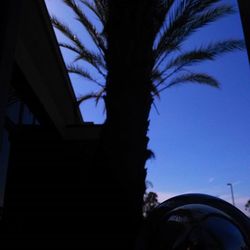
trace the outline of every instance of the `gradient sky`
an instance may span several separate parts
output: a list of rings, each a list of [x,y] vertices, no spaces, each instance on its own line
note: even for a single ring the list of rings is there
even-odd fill
[[[246,52],[237,52],[222,57],[216,61],[203,64],[197,68],[212,75],[220,81],[221,89],[215,89],[206,86],[188,85],[175,87],[162,93],[161,99],[155,102],[159,111],[160,116],[153,108],[150,115],[151,123],[149,133],[150,140],[149,147],[154,151],[156,158],[148,161],[147,165],[148,171],[148,178],[153,184],[153,191],[157,192],[161,201],[174,195],[193,192],[205,193],[219,197],[231,202],[230,190],[226,183],[233,183],[236,205],[244,211],[244,205],[250,197],[250,75]],[[191,47],[197,44],[228,38],[243,38],[239,14],[228,17],[220,20],[193,35],[186,46]],[[77,24],[71,11],[63,5],[61,0],[46,0],[49,12],[70,25],[75,32],[82,32],[81,38],[90,49],[91,41],[82,27]],[[88,102],[80,106],[85,121],[93,121],[97,123],[102,123],[104,119],[102,103],[96,108],[94,103]],[[95,87],[74,74],[71,79],[77,97]],[[63,55],[67,63],[72,61],[72,53],[62,49]],[[55,31],[59,41],[66,41],[60,32]],[[236,6],[236,0],[224,0],[230,3]]]

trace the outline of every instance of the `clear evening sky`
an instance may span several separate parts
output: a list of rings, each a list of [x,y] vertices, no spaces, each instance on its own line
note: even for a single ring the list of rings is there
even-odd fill
[[[220,81],[221,85],[220,90],[209,87],[189,84],[176,87],[163,92],[160,100],[156,100],[156,105],[159,111],[159,116],[153,107],[150,117],[151,122],[149,134],[150,140],[149,148],[155,153],[156,158],[148,161],[147,165],[148,171],[148,179],[154,184],[153,191],[157,192],[161,201],[174,195],[193,192],[204,193],[216,196],[231,202],[231,196],[228,182],[233,184],[236,205],[244,211],[244,205],[250,197],[250,73],[246,52],[234,52],[220,58],[216,61],[203,64],[199,68],[201,72],[206,72],[212,75]],[[197,44],[229,38],[243,38],[239,14],[234,14],[206,27],[192,36],[186,47],[191,47]],[[74,19],[72,12],[59,0],[46,0],[49,12],[70,25],[75,32],[82,32],[82,41],[91,48],[91,41],[82,28]],[[85,121],[92,121],[96,123],[102,123],[104,119],[102,103],[96,108],[94,103],[88,102],[81,105],[82,114]],[[93,85],[77,76],[72,75],[71,79],[77,97],[91,90]],[[72,62],[73,54],[63,48],[62,52],[66,62]],[[59,41],[66,41],[60,32],[56,31],[57,36]],[[237,7],[236,0],[225,0],[224,2],[231,3]]]

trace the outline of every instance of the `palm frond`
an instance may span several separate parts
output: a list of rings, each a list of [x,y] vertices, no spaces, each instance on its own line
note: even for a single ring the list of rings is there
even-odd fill
[[[63,48],[65,48],[77,54],[80,54],[81,52],[81,50],[77,47],[73,45],[66,43],[60,43],[59,41],[59,46]]]
[[[91,23],[87,17],[83,12],[79,6],[78,6],[74,0],[63,0],[65,4],[71,8],[76,15],[76,19],[80,22],[87,31],[95,44],[100,51],[104,54],[105,54],[106,50],[105,42],[102,36],[97,30],[95,26]]]
[[[103,56],[98,53],[87,51],[85,52],[78,53],[78,55],[75,59],[74,61],[83,60],[91,64],[95,67],[101,68],[105,70],[106,70],[106,64],[104,59]]]
[[[96,94],[91,92],[91,93],[86,94],[81,96],[77,98],[77,101],[78,105],[85,101],[92,99],[95,99],[96,98]]]
[[[103,15],[103,11],[98,11],[97,6],[92,3],[91,3],[87,0],[79,0],[82,4],[89,8],[96,16],[100,21],[102,23],[103,27],[106,25],[106,18],[104,14]]]
[[[51,21],[54,27],[60,31],[80,50],[84,50],[85,47],[80,40],[78,36],[71,31],[69,27],[58,19],[56,17],[52,16],[51,19]]]
[[[169,12],[171,8],[174,4],[175,0],[157,0],[155,4],[155,8],[153,11],[155,18],[154,18],[155,20],[154,24],[153,24],[155,32],[154,31],[155,35],[159,32],[165,20],[167,15]]]
[[[103,98],[104,93],[106,92],[106,88],[105,87],[103,88],[98,92],[96,93],[96,97],[95,102],[97,106],[101,98]]]
[[[100,17],[102,18],[104,23],[106,24],[107,20],[108,12],[108,0],[94,0],[95,8]]]
[[[216,1],[208,1],[211,3],[206,7],[201,0],[197,1],[188,1],[183,0],[181,4],[179,4],[177,10],[170,16],[165,24],[158,43],[154,51],[155,57],[155,62],[163,61],[168,53],[174,50],[179,49],[184,41],[192,34],[196,31],[204,26],[217,20],[218,19],[234,12],[234,10],[231,5],[227,5],[223,4],[213,7],[209,6]]]
[[[162,72],[160,70],[156,69],[152,71],[152,73],[151,78],[152,82],[157,81],[161,81],[162,79]]]
[[[196,14],[203,11],[220,2],[222,1],[220,0],[194,0],[196,1],[190,0],[185,0],[182,2],[189,2],[185,4],[189,5],[188,6],[188,7],[189,10],[187,11],[191,11],[191,14]]]
[[[85,48],[82,50],[79,49],[75,46],[65,43],[59,43],[59,46],[63,48],[65,48],[71,51],[76,53],[77,55],[74,61],[75,62],[79,60],[83,60],[91,65],[104,77],[107,76],[103,72],[101,68],[105,68],[105,64],[103,62],[102,56]]]
[[[231,40],[219,41],[215,43],[210,43],[209,45],[205,46],[201,46],[200,48],[190,51],[183,53],[172,59],[171,59],[169,63],[167,63],[163,70],[160,73],[158,70],[158,77],[163,75],[165,71],[169,70],[170,68],[174,67],[180,70],[184,67],[189,66],[193,66],[194,64],[202,62],[208,60],[215,60],[217,57],[230,52],[237,50],[244,50],[245,48],[245,42],[242,40],[235,40]]]
[[[156,98],[160,99],[160,94],[156,85],[152,83],[151,86],[151,91],[152,95],[158,97]],[[155,109],[157,110],[156,106]]]
[[[77,98],[77,103],[80,104],[85,101],[92,99],[95,99],[96,101],[96,105],[97,105],[99,100],[100,100],[101,97],[102,99],[103,94],[105,91],[104,87],[101,91],[97,92],[92,92],[81,96]]]
[[[104,62],[100,59],[98,59],[98,62],[90,60],[87,60],[85,55],[84,54],[80,54],[75,58],[74,62],[77,62],[79,60],[83,60],[83,61],[91,64],[97,71],[102,77],[106,78],[107,75],[106,70],[106,66]]]
[[[219,82],[213,77],[205,73],[194,73],[190,72],[177,77],[170,81],[171,82],[157,91],[160,93],[168,88],[172,87],[176,85],[187,83],[196,83],[205,85],[209,85],[209,86],[218,88],[219,86]]]
[[[87,71],[85,70],[81,67],[74,65],[70,64],[72,65],[67,65],[67,69],[69,73],[80,75],[82,77],[90,81],[95,83],[99,86],[103,88],[105,86],[99,82],[93,78],[92,78],[91,74]]]

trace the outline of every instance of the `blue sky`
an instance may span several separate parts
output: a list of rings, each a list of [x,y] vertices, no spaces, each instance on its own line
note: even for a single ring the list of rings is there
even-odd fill
[[[231,202],[230,190],[226,183],[233,183],[236,205],[242,209],[250,197],[250,75],[249,66],[245,52],[238,52],[221,57],[215,62],[202,64],[199,69],[212,75],[220,81],[221,89],[215,89],[204,86],[191,85],[179,86],[163,92],[160,100],[155,100],[160,116],[153,108],[150,117],[151,122],[149,133],[150,140],[149,147],[154,151],[156,158],[148,161],[147,165],[148,171],[148,178],[154,185],[153,190],[157,192],[161,201],[174,195],[193,192],[205,193],[217,196]],[[186,46],[191,47],[197,44],[228,38],[242,38],[243,36],[239,15],[235,15],[222,19],[215,24],[209,26],[193,35]],[[49,12],[70,25],[75,32],[82,32],[82,28],[75,22],[72,14],[68,8],[63,5],[61,0],[46,0]],[[102,104],[97,109],[93,103],[89,102],[81,105],[82,114],[85,120],[100,123],[104,120]],[[77,76],[70,76],[77,96],[85,93],[95,87]],[[65,50],[61,50],[66,62],[72,62],[73,55]],[[84,31],[81,39],[91,48],[91,41]],[[66,40],[60,33],[56,32],[59,41]],[[236,5],[236,0],[225,1]]]

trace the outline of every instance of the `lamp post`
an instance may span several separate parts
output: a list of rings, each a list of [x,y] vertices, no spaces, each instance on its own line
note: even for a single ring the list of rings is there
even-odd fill
[[[228,186],[230,186],[231,194],[232,198],[232,202],[233,206],[235,206],[235,202],[234,197],[233,187],[232,183],[227,183]]]

